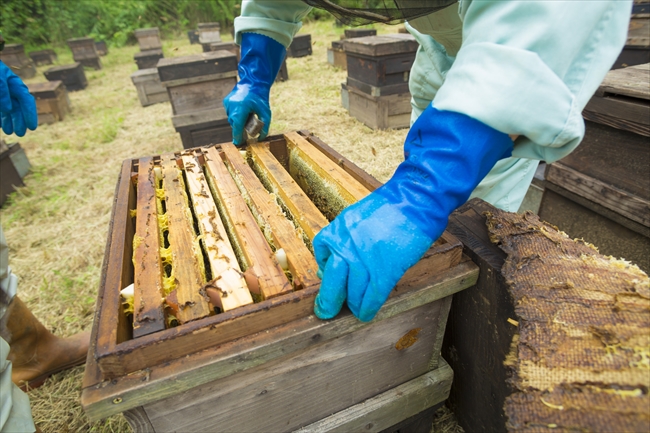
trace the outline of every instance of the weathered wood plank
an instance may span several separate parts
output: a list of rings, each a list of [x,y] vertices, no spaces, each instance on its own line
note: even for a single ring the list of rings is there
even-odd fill
[[[650,90],[648,83],[650,80],[650,64],[644,64],[627,68],[619,69],[608,72],[596,93],[597,95],[602,96],[606,94],[623,95],[648,100],[650,100]]]
[[[290,357],[274,360],[254,368],[184,392],[182,401],[175,397],[143,406],[153,425],[159,431],[196,431],[211,425],[218,425],[221,431],[266,432],[291,431],[304,425],[314,422],[426,373],[433,348],[429,343],[438,331],[435,320],[439,307],[439,301],[420,306],[412,310],[384,320],[374,321],[359,329],[349,338],[336,338],[313,346]],[[418,337],[409,348],[398,349],[396,345],[404,335],[415,331]],[[167,416],[173,405],[175,416]]]
[[[155,433],[153,426],[152,426],[146,413],[142,407],[138,407],[124,412],[124,416],[135,433]]]
[[[313,147],[307,140],[296,132],[285,133],[289,154],[289,170],[292,176],[322,212],[331,220],[346,207],[366,197],[371,192],[338,165],[334,163],[321,152]]]
[[[134,267],[134,297],[133,334],[135,338],[165,329],[165,319],[162,301],[163,297],[162,288],[162,267],[160,253],[160,237],[156,201],[156,184],[153,157],[141,158],[139,162],[137,197],[136,231],[133,240],[134,253],[133,257]]]
[[[185,170],[190,197],[194,210],[210,267],[212,278],[210,283],[212,287],[205,290],[213,290],[218,302],[217,306],[224,312],[244,305],[251,304],[253,300],[245,282],[235,254],[228,240],[228,236],[220,217],[209,187],[206,180],[200,163],[193,154],[183,153],[182,159]]]
[[[415,415],[447,399],[452,384],[453,374],[451,367],[443,360],[440,367],[423,375],[358,404],[350,407],[307,426],[296,430],[296,433],[318,433],[379,432],[392,426],[407,418]]]
[[[96,420],[182,393],[195,387],[233,374],[304,349],[320,342],[324,342],[350,333],[368,324],[358,321],[349,311],[344,311],[333,321],[319,321],[310,315],[274,329],[273,333],[250,334],[242,338],[209,348],[185,357],[175,358],[150,370],[123,376],[100,384],[86,382],[81,399],[86,413],[91,420]],[[382,320],[448,296],[475,284],[478,276],[477,267],[471,262],[467,262],[427,279],[412,290],[388,299],[374,320]],[[312,298],[308,308],[314,308]],[[112,403],[119,397],[120,404]]]
[[[196,236],[182,173],[173,154],[166,154],[161,157],[161,163],[163,175],[163,186],[165,193],[166,211],[169,228],[169,242],[172,253],[172,275],[175,281],[175,287],[173,291],[167,298],[167,303],[173,308],[178,305],[175,316],[181,324],[210,315],[210,309],[207,301],[200,292],[205,283],[202,254]]]
[[[221,147],[224,154],[226,163],[241,192],[252,212],[268,241],[275,245],[276,250],[283,249],[286,254],[294,288],[299,289],[319,284],[320,280],[317,276],[318,266],[314,258],[295,228],[283,214],[281,209],[263,186],[253,171],[244,160],[236,147],[231,143],[223,143]]]
[[[282,205],[291,215],[293,219],[311,241],[320,230],[329,224],[328,221],[295,181],[273,155],[265,143],[256,143],[248,147],[253,161],[253,166],[258,168],[262,175],[263,182],[280,201]]]
[[[245,271],[246,280],[250,291],[266,299],[291,291],[291,286],[259,228],[257,224],[223,162],[219,153],[214,147],[207,150],[206,167],[208,178],[208,182],[219,207],[221,215],[225,219],[231,242]]]
[[[617,212],[622,215],[646,226],[650,226],[650,203],[649,201],[630,194],[620,189],[599,180],[583,174],[560,163],[555,163],[548,166],[546,174],[546,180],[588,199]]]

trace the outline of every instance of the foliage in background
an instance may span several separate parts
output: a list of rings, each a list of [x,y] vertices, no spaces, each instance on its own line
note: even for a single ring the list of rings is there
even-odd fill
[[[241,0],[0,0],[0,28],[7,43],[24,43],[29,50],[46,45],[65,45],[65,41],[70,38],[87,36],[106,41],[113,46],[120,46],[135,42],[134,29],[158,26],[164,34],[176,34],[195,27],[200,22],[220,22],[223,29],[231,27],[234,19],[238,15],[241,8]]]

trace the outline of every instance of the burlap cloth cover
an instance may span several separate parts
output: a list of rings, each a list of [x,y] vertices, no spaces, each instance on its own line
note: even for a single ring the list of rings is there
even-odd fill
[[[517,317],[512,322],[519,328],[506,363],[512,370],[512,384],[515,391],[506,400],[504,409],[508,419],[508,429],[512,432],[587,432],[649,432],[650,427],[650,288],[648,276],[636,266],[624,261],[601,255],[594,246],[579,240],[573,240],[555,227],[541,221],[532,212],[521,215],[497,211],[487,214],[487,222],[492,242],[497,244],[509,255],[502,269],[513,298]]]

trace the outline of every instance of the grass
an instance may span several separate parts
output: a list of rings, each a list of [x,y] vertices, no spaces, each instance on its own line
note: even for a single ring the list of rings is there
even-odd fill
[[[39,319],[56,335],[68,336],[91,327],[114,191],[121,164],[125,159],[182,149],[180,138],[171,125],[171,110],[168,103],[142,108],[129,76],[137,69],[133,57],[138,47],[110,48],[108,56],[102,58],[103,70],[86,70],[89,85],[85,90],[69,94],[73,110],[62,122],[43,126],[21,138],[13,136],[3,137],[8,142],[20,141],[32,165],[32,172],[24,179],[26,186],[15,192],[0,211],[0,217],[10,249],[10,265],[20,279],[19,294]],[[402,146],[407,130],[373,131],[349,116],[340,104],[340,83],[345,81],[346,73],[327,64],[326,50],[331,41],[339,38],[343,31],[328,21],[307,24],[303,32],[313,34],[313,56],[288,60],[289,81],[275,84],[271,93],[273,113],[272,134],[301,129],[310,130],[331,146],[380,180],[386,181],[402,159]],[[123,432],[131,430],[123,416],[119,415],[94,423],[88,421],[79,403],[83,366],[55,375],[40,388],[29,392],[35,422],[45,432]],[[201,53],[201,45],[192,45],[185,36],[165,41],[163,49],[167,57]],[[453,415],[441,414],[443,427],[436,427],[436,431],[455,432],[456,424],[447,420]],[[72,63],[71,52],[60,50],[58,64]],[[28,83],[44,81],[43,72],[50,66],[42,66]],[[379,33],[396,32],[395,27],[381,27]]]

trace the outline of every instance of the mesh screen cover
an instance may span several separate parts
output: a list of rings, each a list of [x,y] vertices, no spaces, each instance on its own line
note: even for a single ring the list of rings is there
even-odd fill
[[[309,5],[330,12],[343,23],[347,25],[362,25],[373,23],[397,24],[406,20],[412,19],[435,12],[457,2],[457,0],[302,0]]]

